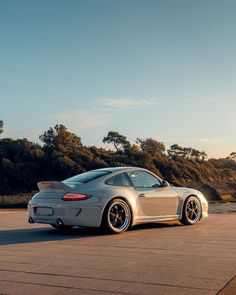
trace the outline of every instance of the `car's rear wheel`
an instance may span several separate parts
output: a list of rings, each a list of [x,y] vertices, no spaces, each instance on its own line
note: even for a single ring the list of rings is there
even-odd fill
[[[129,206],[124,200],[120,199],[114,199],[109,203],[104,212],[103,219],[103,226],[105,230],[111,233],[120,233],[126,231],[129,227],[131,223],[131,211]]]
[[[199,221],[201,218],[202,211],[201,209],[201,205],[199,201],[196,197],[192,196],[186,200],[184,205],[183,208],[182,217],[180,221],[182,224],[187,225],[192,225]]]

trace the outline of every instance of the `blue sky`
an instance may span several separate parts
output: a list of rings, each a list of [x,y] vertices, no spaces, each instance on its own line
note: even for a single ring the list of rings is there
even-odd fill
[[[174,143],[203,150],[210,156],[219,157],[226,156],[231,152],[236,150],[236,115],[236,20],[235,16],[236,0],[199,0],[195,1],[183,0],[105,0],[43,0],[39,1],[33,0],[0,0],[0,96],[1,108],[0,119],[4,119],[5,129],[4,136],[18,138],[26,137],[34,141],[38,141],[38,135],[58,123],[63,123],[72,131],[81,136],[84,144],[102,146],[102,139],[109,130],[118,131],[132,141],[137,137],[152,137],[165,143],[167,147]]]

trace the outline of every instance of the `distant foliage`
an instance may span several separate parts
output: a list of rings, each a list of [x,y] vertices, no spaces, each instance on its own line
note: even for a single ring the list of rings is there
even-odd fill
[[[157,157],[164,153],[166,149],[164,144],[162,142],[158,142],[158,141],[152,138],[140,139],[142,138],[137,138],[136,142],[139,146],[142,152],[146,152],[153,156],[153,157]]]
[[[4,121],[0,120],[0,134],[4,133],[3,132],[3,122]]]
[[[202,161],[206,160],[207,156],[207,154],[203,151],[199,151],[193,148],[189,147],[182,147],[177,144],[173,144],[168,151],[168,154],[170,158],[182,157],[187,159],[198,160]]]
[[[126,140],[128,139],[124,136],[119,134],[119,133],[114,131],[110,131],[107,135],[107,136],[103,138],[103,143],[112,143],[117,151],[119,151],[127,149],[130,145],[129,141]]]
[[[236,175],[236,168],[235,153],[224,159],[208,159],[205,153],[189,147],[182,147],[176,144],[171,146],[167,151],[164,144],[152,138],[137,138],[135,144],[131,144],[124,135],[122,135],[115,131],[111,131],[103,138],[103,142],[114,145],[115,151],[93,146],[87,146],[83,145],[80,137],[72,133],[63,125],[59,124],[52,128],[50,128],[39,137],[43,145],[35,144],[24,138],[15,140],[8,138],[0,139],[0,194],[12,194],[28,192],[37,189],[36,185],[38,181],[47,180],[63,180],[73,175],[93,169],[114,166],[133,166],[142,167],[150,170],[175,185],[184,185],[229,182],[235,181]],[[3,124],[0,123],[0,131],[2,131]]]
[[[236,161],[236,152],[232,152],[229,157],[229,159]]]
[[[35,183],[41,178],[42,174],[42,161],[44,157],[44,152],[41,146],[34,144],[26,139],[21,139],[15,140],[7,138],[0,140],[0,194],[8,194],[22,192],[28,192],[35,188]]]

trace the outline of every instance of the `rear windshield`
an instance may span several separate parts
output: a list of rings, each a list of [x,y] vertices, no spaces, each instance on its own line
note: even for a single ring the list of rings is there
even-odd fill
[[[105,171],[90,171],[72,177],[65,180],[63,181],[65,182],[82,183],[86,183],[96,179],[110,173],[111,172]]]

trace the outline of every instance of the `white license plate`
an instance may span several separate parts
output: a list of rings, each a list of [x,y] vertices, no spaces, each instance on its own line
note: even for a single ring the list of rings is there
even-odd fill
[[[43,208],[37,207],[35,211],[36,211],[36,215],[46,216],[50,216],[53,215],[53,209],[51,208]]]

